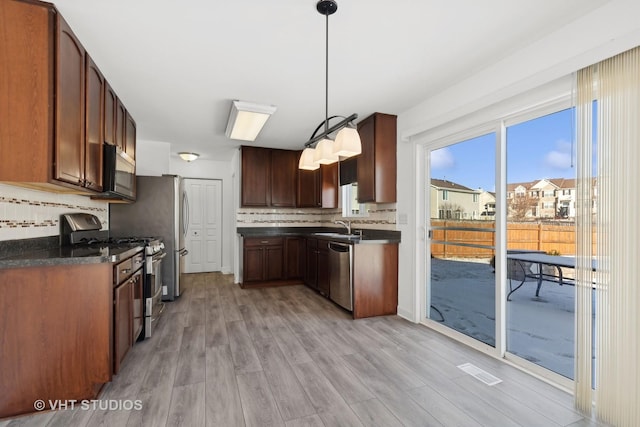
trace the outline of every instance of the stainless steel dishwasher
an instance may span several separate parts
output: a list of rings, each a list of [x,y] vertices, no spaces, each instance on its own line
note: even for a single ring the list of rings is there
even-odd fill
[[[328,244],[329,252],[329,257],[330,273],[329,277],[330,291],[330,299],[347,310],[353,311],[353,299],[351,271],[352,259],[352,246],[347,244],[336,242],[331,242]]]

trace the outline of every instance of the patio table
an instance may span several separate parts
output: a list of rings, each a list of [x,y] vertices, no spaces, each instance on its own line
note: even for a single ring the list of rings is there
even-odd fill
[[[507,260],[512,263],[516,263],[522,269],[522,275],[516,278],[522,280],[520,284],[514,288],[511,287],[511,276],[509,281],[510,291],[507,296],[507,301],[510,301],[510,296],[523,285],[528,278],[533,279],[537,281],[536,297],[539,296],[539,292],[543,281],[545,280],[558,283],[561,286],[565,284],[574,285],[574,280],[565,278],[563,274],[562,268],[566,268],[575,269],[575,257],[571,257],[551,255],[543,253],[507,253]],[[552,267],[558,274],[553,274],[546,272],[543,266],[548,266]],[[595,272],[595,260],[592,260],[592,268]],[[533,265],[537,265],[535,271],[530,268]]]

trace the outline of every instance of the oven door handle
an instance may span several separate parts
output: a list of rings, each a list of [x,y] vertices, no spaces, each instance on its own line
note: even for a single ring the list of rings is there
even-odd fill
[[[152,258],[152,262],[158,262],[162,259],[166,257],[167,253],[165,252],[164,252],[159,255],[153,255]]]

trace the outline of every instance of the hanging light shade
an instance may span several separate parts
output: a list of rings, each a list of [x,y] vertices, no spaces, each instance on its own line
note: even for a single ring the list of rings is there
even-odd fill
[[[314,156],[314,161],[319,164],[331,164],[336,162],[339,160],[338,155],[333,153],[333,141],[325,138],[318,143],[315,149]]]
[[[320,166],[320,164],[315,162],[314,159],[315,149],[311,148],[305,148],[302,153],[300,158],[299,165],[299,169],[306,170],[317,170]]]
[[[361,145],[359,136],[356,129],[353,128],[353,121],[358,117],[356,113],[348,117],[338,116],[333,116],[329,117],[328,110],[328,101],[329,87],[328,83],[329,57],[328,49],[329,33],[329,16],[335,13],[338,7],[336,1],[332,0],[319,0],[316,5],[316,9],[321,15],[325,16],[325,119],[315,130],[308,141],[303,145],[306,147],[300,160],[299,169],[311,169],[311,163],[307,163],[305,156],[306,151],[315,145],[315,150],[313,154],[313,162],[316,166],[320,164],[331,164],[339,161],[339,156],[350,157],[361,153]],[[329,126],[329,121],[335,118],[342,118],[343,120],[336,124]],[[335,143],[328,137],[335,132],[338,132]],[[322,132],[318,134],[321,128],[325,128]],[[349,129],[343,129],[348,126],[352,127]],[[334,148],[337,141],[339,146]]]
[[[361,140],[356,128],[351,127],[345,127],[339,131],[333,144],[333,153],[338,156],[347,157],[351,157],[362,153]]]

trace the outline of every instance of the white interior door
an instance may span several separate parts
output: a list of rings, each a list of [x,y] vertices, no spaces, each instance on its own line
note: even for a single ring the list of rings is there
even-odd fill
[[[189,203],[189,227],[187,231],[185,246],[189,252],[185,264],[185,273],[221,271],[222,225],[222,182],[218,180],[194,179],[184,179],[184,187]]]

